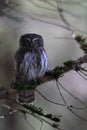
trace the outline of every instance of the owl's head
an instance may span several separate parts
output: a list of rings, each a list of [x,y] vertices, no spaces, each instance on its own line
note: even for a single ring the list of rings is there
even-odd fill
[[[19,42],[19,46],[20,48],[31,49],[36,49],[40,47],[44,47],[43,39],[41,35],[35,34],[25,34],[21,36]]]

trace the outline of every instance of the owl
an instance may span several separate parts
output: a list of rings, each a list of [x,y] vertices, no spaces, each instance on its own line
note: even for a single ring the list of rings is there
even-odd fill
[[[39,78],[40,80],[48,70],[48,60],[46,52],[44,48],[44,42],[42,36],[37,34],[25,34],[21,36],[19,42],[19,47],[17,51],[16,50],[15,59],[16,66],[15,64],[16,74],[16,79],[24,82],[28,82],[32,81],[36,82]],[[17,97],[17,101],[22,104],[28,104],[34,102],[35,98],[34,90],[30,89],[29,90],[25,90],[25,91],[20,93]]]

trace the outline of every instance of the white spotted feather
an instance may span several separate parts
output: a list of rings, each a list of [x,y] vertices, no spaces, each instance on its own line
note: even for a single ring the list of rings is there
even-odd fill
[[[41,55],[41,59],[40,57],[41,61],[39,65],[37,65],[37,60],[38,56],[36,54],[36,57],[34,53],[26,53],[24,57],[23,61],[20,66],[20,70],[23,74],[24,81],[26,79],[28,81],[33,80],[37,80],[39,78],[43,77],[45,73],[48,69],[48,65],[47,56],[45,52],[43,51]]]

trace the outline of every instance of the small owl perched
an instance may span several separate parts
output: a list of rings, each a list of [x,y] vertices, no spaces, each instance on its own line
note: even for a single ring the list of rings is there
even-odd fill
[[[46,53],[44,49],[44,44],[42,36],[41,36],[37,34],[24,34],[26,35],[22,35],[19,41],[19,48],[16,53],[15,55],[16,67],[16,79],[19,80],[26,82],[33,81],[37,81],[37,80],[42,78],[47,71],[48,69],[48,61]],[[22,104],[32,103],[35,99],[34,90],[30,90],[30,89],[23,92],[18,95],[18,102]]]

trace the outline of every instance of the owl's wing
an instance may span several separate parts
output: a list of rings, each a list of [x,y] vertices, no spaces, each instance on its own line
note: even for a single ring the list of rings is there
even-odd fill
[[[20,74],[20,70],[19,72],[20,68],[20,64],[22,63],[24,57],[25,51],[22,49],[18,49],[15,54],[15,74],[16,80]]]

